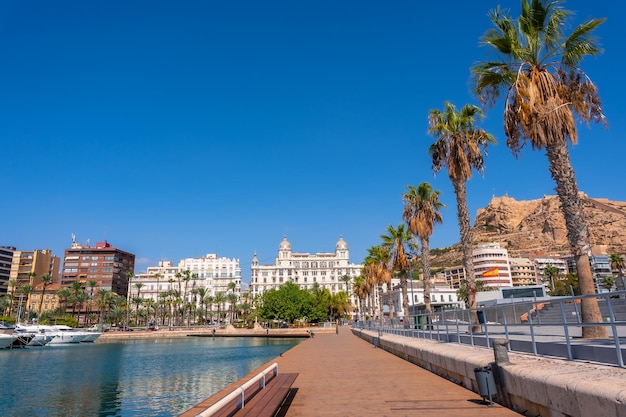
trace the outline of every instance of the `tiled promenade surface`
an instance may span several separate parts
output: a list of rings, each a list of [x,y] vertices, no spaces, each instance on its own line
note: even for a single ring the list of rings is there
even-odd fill
[[[439,417],[457,416],[470,417],[498,417],[519,416],[521,415],[494,403],[493,407],[487,407],[480,396],[462,387],[444,379],[372,345],[354,335],[349,327],[339,327],[339,333],[317,333],[315,338],[306,340],[288,351],[274,361],[278,363],[279,372],[295,372],[299,374],[293,386],[297,391],[286,413],[286,417],[361,416],[424,416],[433,415]],[[184,417],[196,415],[198,409],[183,413]],[[210,404],[218,400],[213,397],[203,404]]]

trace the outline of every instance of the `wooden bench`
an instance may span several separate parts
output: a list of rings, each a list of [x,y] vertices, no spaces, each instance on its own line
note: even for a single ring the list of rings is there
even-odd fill
[[[215,417],[241,417],[245,416],[252,417],[274,417],[283,404],[289,393],[298,373],[278,373],[266,382],[265,387],[256,391],[250,397],[246,392],[244,407],[240,409],[236,408],[235,404],[226,407],[212,415]]]

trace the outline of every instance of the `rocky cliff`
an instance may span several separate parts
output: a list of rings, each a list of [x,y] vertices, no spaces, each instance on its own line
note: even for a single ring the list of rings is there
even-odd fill
[[[478,210],[477,215],[473,223],[474,244],[497,242],[507,249],[511,257],[545,257],[550,255],[570,253],[565,223],[557,196],[545,196],[541,199],[525,201],[518,201],[507,196],[493,198],[487,207]],[[597,255],[617,253],[626,254],[626,203],[613,201],[602,198],[591,198],[581,193],[583,208],[588,224],[593,253]],[[459,244],[449,248],[434,251],[434,265],[447,266],[460,263],[461,256]]]

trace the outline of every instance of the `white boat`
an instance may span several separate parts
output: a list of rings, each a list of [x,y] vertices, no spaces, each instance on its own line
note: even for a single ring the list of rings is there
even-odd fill
[[[43,346],[49,343],[55,336],[47,332],[43,329],[37,328],[28,328],[18,324],[14,330],[14,335],[18,336],[24,340],[28,340],[27,346]]]
[[[79,331],[71,327],[62,325],[34,325],[30,326],[24,325],[19,325],[15,328],[23,332],[43,333],[52,337],[47,344],[49,345],[60,344],[79,343],[88,336],[86,332]]]
[[[93,342],[98,338],[100,337],[102,333],[100,332],[88,330],[84,332],[88,335],[80,342],[83,343],[88,343]]]
[[[61,325],[55,325],[51,326],[46,326],[50,328],[50,332],[56,336],[48,343],[53,344],[79,343],[87,337],[87,332],[81,331],[73,328],[69,326]]]
[[[17,338],[16,336],[5,334],[0,333],[0,349],[6,348],[10,347]]]

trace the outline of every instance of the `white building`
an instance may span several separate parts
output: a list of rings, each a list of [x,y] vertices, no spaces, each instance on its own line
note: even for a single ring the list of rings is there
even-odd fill
[[[503,287],[509,287],[513,286],[511,277],[509,260],[508,256],[508,252],[505,248],[501,248],[499,243],[480,244],[473,251],[473,256],[474,274],[476,280],[482,280],[485,286],[496,288]]]
[[[148,267],[146,273],[141,273],[136,275],[131,280],[129,291],[130,298],[140,296],[145,299],[151,299],[156,303],[160,294],[175,288],[177,288],[178,279],[176,274],[183,272],[179,268],[175,266],[169,261],[159,261],[157,266]],[[136,283],[144,284],[138,289]]]
[[[436,285],[431,288],[431,305],[432,311],[437,311],[443,309],[452,309],[456,308],[461,309],[465,308],[465,302],[458,299],[457,290],[446,285]],[[425,312],[425,306],[423,286],[423,281],[417,281],[407,286],[408,298],[408,308],[410,316],[423,313]],[[400,286],[395,286],[393,290],[393,303],[395,314],[398,318],[403,318],[405,315],[402,298],[402,291]]]
[[[186,301],[193,300],[192,289],[201,287],[206,289],[206,296],[214,296],[218,293],[230,293],[229,284],[233,282],[235,287],[232,291],[239,296],[241,289],[241,270],[238,259],[232,258],[219,257],[215,254],[207,254],[206,256],[197,258],[187,258],[180,261],[177,267],[169,261],[160,261],[157,266],[148,267],[146,273],[137,274],[131,281],[130,298],[135,297],[139,294],[142,298],[157,301],[159,294],[174,289],[186,294]],[[185,271],[189,271],[191,279],[186,282],[184,281]],[[137,288],[136,283],[142,283],[141,288]]]
[[[181,271],[189,270],[192,276],[196,277],[196,287],[203,287],[207,289],[207,295],[215,296],[218,293],[226,294],[229,290],[229,284],[234,283],[234,292],[240,295],[242,277],[239,259],[222,257],[218,258],[216,254],[207,254],[206,256],[197,258],[187,258],[180,261],[178,266]]]
[[[349,278],[351,283],[360,274],[362,266],[350,263],[348,246],[341,236],[336,245],[334,253],[317,253],[313,254],[293,252],[291,245],[285,236],[279,245],[278,254],[274,264],[266,265],[260,265],[256,253],[254,254],[251,265],[251,275],[250,292],[252,298],[272,289],[276,289],[286,282],[291,281],[303,289],[311,289],[317,283],[321,289],[329,289],[332,295],[342,291],[347,292],[353,305],[356,305],[349,282],[343,280]]]

